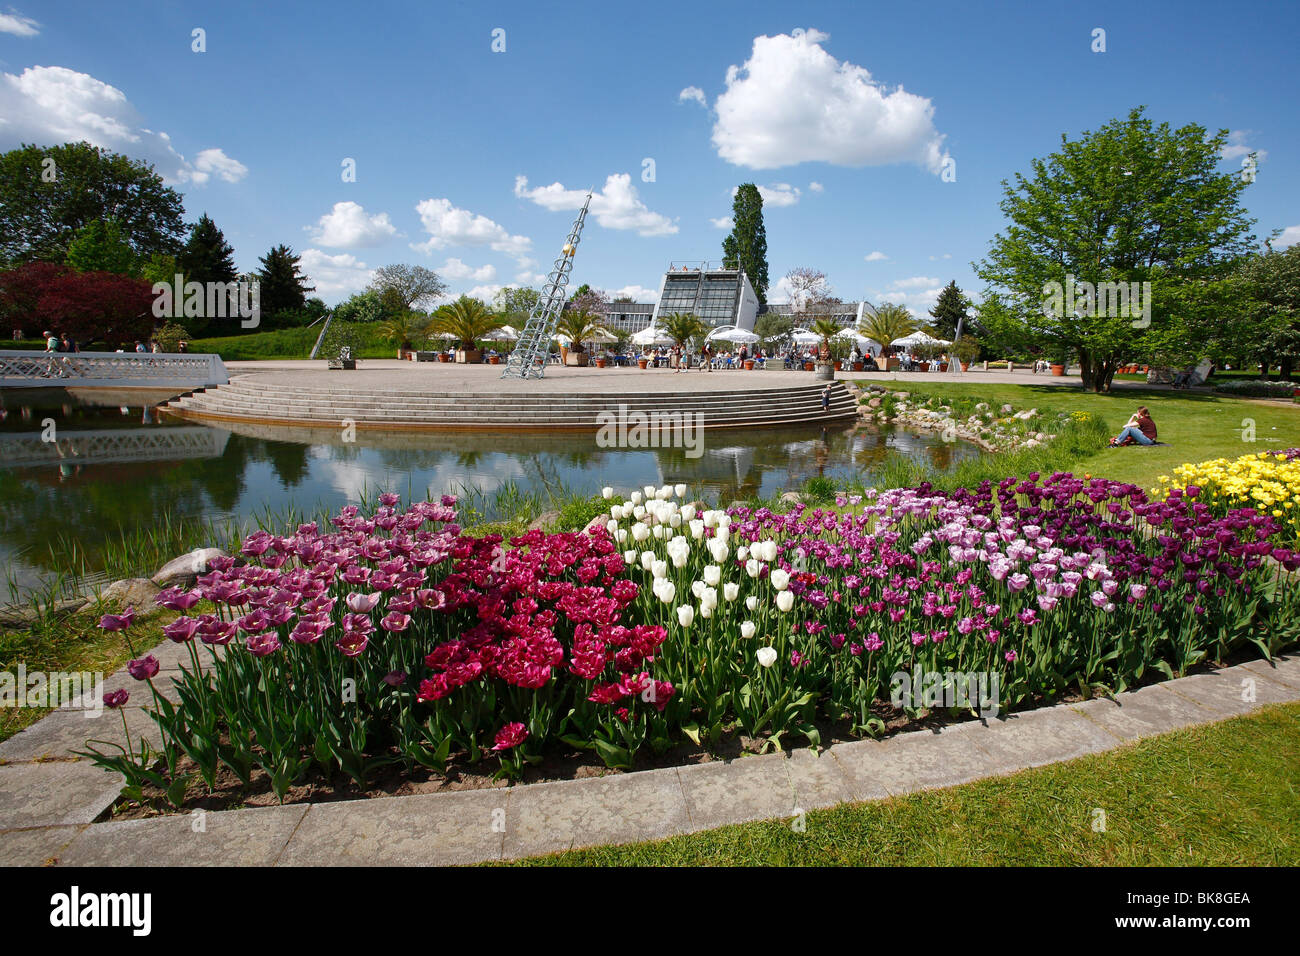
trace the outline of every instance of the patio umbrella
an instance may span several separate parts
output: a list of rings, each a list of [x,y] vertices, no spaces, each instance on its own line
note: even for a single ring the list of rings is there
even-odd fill
[[[949,341],[936,338],[921,330],[919,330],[907,336],[894,340],[891,344],[896,346],[913,347],[923,345],[948,345],[953,344]]]
[[[724,326],[713,330],[706,337],[706,341],[710,341],[716,338],[721,340],[739,344],[752,344],[759,341],[760,337],[752,332],[733,326]]]
[[[806,329],[798,328],[793,330],[792,338],[795,345],[802,347],[808,347],[820,344],[822,337]]]
[[[674,341],[662,330],[652,325],[634,334],[631,338],[632,343],[639,346],[660,345],[671,345]]]
[[[519,332],[511,326],[507,325],[486,334],[483,338],[490,341],[512,341],[517,340],[519,336]]]

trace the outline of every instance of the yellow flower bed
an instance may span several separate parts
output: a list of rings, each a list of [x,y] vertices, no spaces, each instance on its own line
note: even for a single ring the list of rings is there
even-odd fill
[[[1249,507],[1278,519],[1292,536],[1300,536],[1300,457],[1300,451],[1292,449],[1287,451],[1265,451],[1233,459],[1221,458],[1194,464],[1184,464],[1175,469],[1172,476],[1159,476],[1160,486],[1152,490],[1154,495],[1165,498],[1172,489],[1198,488],[1197,498],[1218,511]]]

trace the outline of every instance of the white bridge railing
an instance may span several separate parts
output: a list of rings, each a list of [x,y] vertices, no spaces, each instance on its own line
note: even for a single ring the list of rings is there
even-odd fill
[[[0,468],[28,467],[52,464],[101,464],[212,458],[222,456],[230,434],[222,429],[194,426],[154,426],[139,428],[101,429],[59,432],[54,440],[44,441],[40,432],[22,433],[0,433]]]
[[[216,354],[97,352],[63,353],[11,350],[0,350],[0,387],[145,387],[192,389],[227,384],[229,380],[223,361]]]

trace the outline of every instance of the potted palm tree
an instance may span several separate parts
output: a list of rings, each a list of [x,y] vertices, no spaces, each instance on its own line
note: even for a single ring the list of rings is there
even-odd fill
[[[427,337],[431,322],[430,317],[419,312],[407,311],[381,323],[378,330],[380,338],[397,346],[397,357],[402,360],[412,353],[412,344]]]
[[[816,364],[817,378],[828,380],[833,378],[835,369],[832,359],[832,350],[831,341],[840,332],[840,325],[827,315],[815,319],[809,327],[810,331],[820,337],[821,341],[819,348],[819,359]]]
[[[432,332],[452,336],[459,343],[454,360],[458,363],[479,363],[483,357],[475,342],[505,324],[504,318],[493,313],[480,300],[463,295],[456,301],[442,306],[435,311],[430,328]]]
[[[663,323],[663,329],[666,335],[678,346],[685,349],[692,340],[701,339],[708,333],[709,327],[692,313],[684,313],[679,312],[668,314]]]
[[[889,349],[893,341],[907,336],[916,331],[917,325],[907,310],[900,305],[888,304],[881,307],[872,315],[865,318],[859,327],[861,334],[881,344],[884,349]],[[886,359],[886,371],[898,368],[898,360],[891,356]]]
[[[567,349],[561,348],[564,363],[569,366],[586,367],[590,358],[584,341],[597,337],[607,337],[603,327],[599,324],[600,316],[585,309],[573,309],[562,312],[559,317],[556,328],[556,332],[570,341]]]
[[[980,353],[980,344],[972,338],[964,337],[954,343],[951,349],[952,354],[960,361],[961,371],[967,371],[971,362],[975,361]]]

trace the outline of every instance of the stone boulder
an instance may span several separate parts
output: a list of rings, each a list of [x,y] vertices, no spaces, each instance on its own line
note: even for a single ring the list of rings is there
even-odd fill
[[[539,515],[527,525],[527,530],[545,530],[559,519],[560,515],[558,511],[548,511]],[[608,519],[607,514],[604,518]]]
[[[124,607],[134,607],[139,613],[155,610],[154,598],[163,590],[149,578],[132,578],[114,581],[103,590],[100,596],[103,602]]]
[[[199,575],[207,573],[210,561],[214,558],[227,556],[225,552],[218,548],[200,548],[175,558],[168,562],[153,575],[152,581],[161,588],[176,587],[190,587]]]

